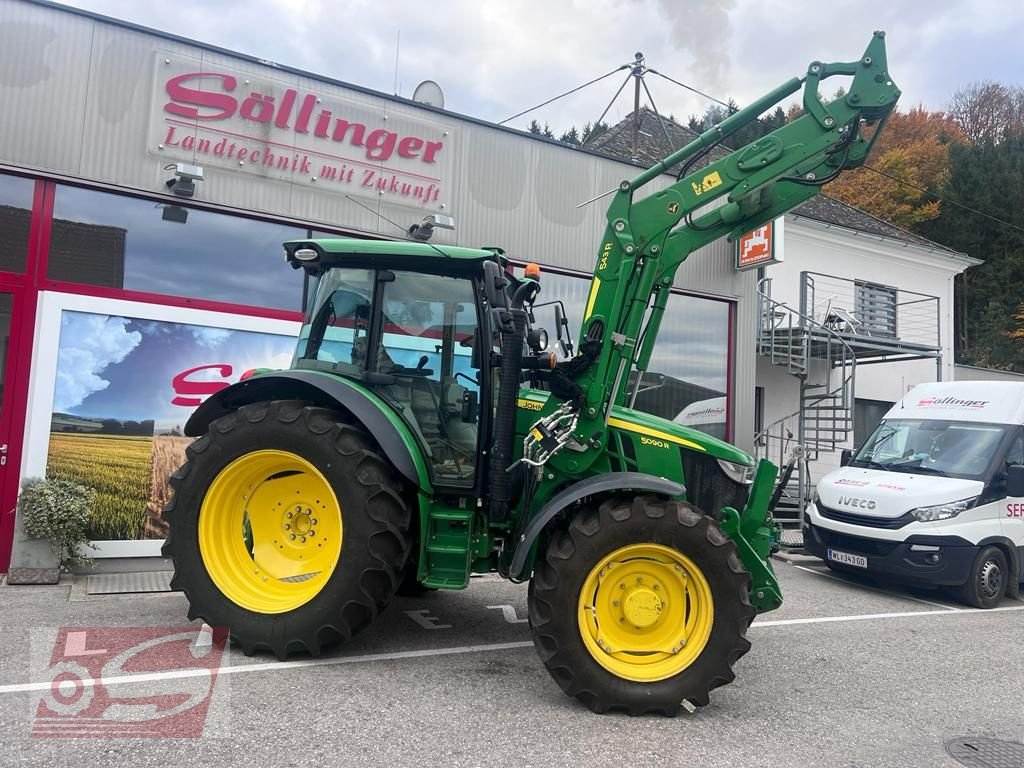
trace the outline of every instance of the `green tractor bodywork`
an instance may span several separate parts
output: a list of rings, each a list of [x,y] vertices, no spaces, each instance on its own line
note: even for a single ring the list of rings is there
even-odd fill
[[[206,485],[224,497],[234,467],[274,474],[247,486],[255,499],[261,482],[286,479],[299,495],[332,496],[330,473],[343,466],[363,487],[366,509],[387,552],[368,551],[382,563],[368,592],[381,592],[376,605],[346,615],[333,635],[342,640],[368,622],[393,591],[395,578],[434,589],[464,589],[472,572],[496,572],[513,581],[536,580],[545,556],[541,583],[531,583],[531,627],[537,632],[577,605],[560,599],[552,583],[578,578],[562,567],[613,528],[639,532],[647,544],[630,545],[627,537],[581,581],[602,605],[579,603],[579,634],[602,671],[646,687],[636,701],[669,682],[699,676],[682,657],[732,620],[737,634],[723,673],[659,693],[649,706],[611,692],[593,697],[556,671],[564,650],[547,635],[537,640],[543,658],[562,687],[598,711],[617,706],[632,711],[673,711],[673,695],[701,702],[749,645],[742,636],[755,611],[773,610],[783,599],[769,559],[777,532],[768,507],[778,469],[712,436],[631,408],[652,355],[676,271],[690,254],[724,235],[733,239],[789,211],[842,171],[861,165],[900,94],[887,73],[883,35],[877,32],[860,61],[840,64],[812,63],[805,78],[791,80],[618,188],[610,205],[574,356],[557,364],[533,318],[532,305],[544,281],[535,271],[516,278],[501,250],[340,239],[287,242],[287,261],[317,279],[292,366],[288,371],[262,371],[210,398],[192,415],[185,433],[204,437],[177,478],[178,505],[191,504],[187,519],[199,530],[193,537],[170,511],[172,538],[165,547],[197,614],[247,626],[233,610],[263,605],[246,583],[222,612],[196,604],[210,585],[187,572],[198,556],[215,584],[231,583],[232,553],[212,550]],[[233,455],[229,442],[240,424],[260,441],[261,421],[273,417],[283,434],[303,419],[310,433],[334,439],[338,460],[313,469],[286,440],[248,462],[214,466],[198,481],[210,454]],[[660,635],[666,592],[686,606],[710,601],[718,576],[687,558],[685,539],[719,552],[722,578],[739,589],[736,612],[718,595],[702,615],[678,614],[687,636]],[[704,164],[708,151],[802,87],[804,115],[716,161]],[[260,551],[273,556],[314,538],[317,511],[301,502],[264,549],[247,545],[258,576]],[[296,647],[319,648],[322,632],[290,638],[278,621],[275,636],[242,638],[243,648],[270,647],[281,657]],[[818,99],[819,80],[835,74],[853,76],[847,95],[827,104]],[[352,546],[351,501],[344,497],[335,536]],[[675,182],[638,200],[637,190],[681,165]],[[310,576],[288,565],[282,595]],[[620,646],[635,636],[651,639],[637,658]],[[294,616],[321,597],[312,593],[290,605]],[[339,555],[325,567],[342,569],[347,551],[335,540]],[[612,615],[634,635],[608,627]],[[256,512],[239,502],[247,526]],[[253,621],[254,634],[272,626]],[[616,587],[612,573],[628,573]]]

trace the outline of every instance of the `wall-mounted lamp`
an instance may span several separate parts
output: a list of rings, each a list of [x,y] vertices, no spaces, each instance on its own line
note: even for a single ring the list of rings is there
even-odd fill
[[[455,222],[453,217],[442,214],[429,214],[423,218],[421,222],[410,226],[408,231],[415,238],[424,241],[429,240],[432,236],[435,228],[455,230]]]
[[[204,172],[202,167],[185,163],[176,163],[165,166],[165,170],[174,170],[174,176],[165,182],[167,188],[177,196],[190,199],[195,193],[195,182],[204,180]]]

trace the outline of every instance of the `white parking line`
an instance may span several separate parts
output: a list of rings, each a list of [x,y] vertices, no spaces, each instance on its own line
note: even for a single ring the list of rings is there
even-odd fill
[[[226,666],[217,671],[218,675],[290,670],[299,668],[354,664],[521,649],[533,647],[532,640],[393,652],[352,656]],[[751,626],[752,630],[784,626],[941,616],[950,617],[962,617],[1024,610],[1024,604],[986,609],[975,609],[902,612],[756,621]],[[83,687],[91,688],[98,684],[108,686],[205,676],[210,672],[205,669],[192,669],[95,679],[81,680]],[[0,694],[44,691],[51,688],[53,681],[0,685]]]
[[[997,612],[1007,612],[1024,610],[1024,605],[1017,606],[1003,606],[990,609],[978,609],[974,608],[953,610],[921,611],[890,613],[851,615],[830,617],[820,617],[759,621],[752,623],[751,628],[827,623],[899,618],[906,618],[926,616],[965,616],[981,614],[991,614]]]
[[[957,607],[930,601],[920,598],[902,593],[893,592],[878,588],[866,585],[837,576],[833,574],[798,565],[793,565],[794,568],[842,583],[847,585],[874,592],[894,597],[917,602],[935,607],[943,608],[952,611],[958,611],[962,609]]]

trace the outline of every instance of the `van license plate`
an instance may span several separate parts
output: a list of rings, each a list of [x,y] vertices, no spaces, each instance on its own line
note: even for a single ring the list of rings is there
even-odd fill
[[[855,566],[861,568],[868,568],[868,563],[867,558],[863,556],[829,549],[827,552],[828,559],[834,562]]]

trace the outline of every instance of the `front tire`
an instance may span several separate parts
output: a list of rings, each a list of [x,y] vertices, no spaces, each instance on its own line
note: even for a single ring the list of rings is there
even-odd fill
[[[1009,573],[1005,556],[999,548],[990,546],[982,549],[978,554],[972,566],[968,580],[960,587],[958,595],[960,600],[974,607],[984,609],[994,608],[1000,603],[1008,585]]]
[[[528,602],[534,644],[548,671],[563,690],[597,713],[620,709],[634,716],[651,712],[675,717],[684,699],[697,707],[708,704],[710,691],[734,679],[733,664],[751,648],[745,634],[756,613],[749,600],[750,577],[739,560],[735,546],[714,522],[690,504],[648,496],[631,499],[614,498],[577,515],[566,529],[554,532],[530,582]]]
[[[171,588],[183,591],[189,602],[189,619],[200,618],[215,628],[227,628],[246,654],[268,648],[281,660],[296,650],[318,655],[324,647],[348,639],[371,623],[393,597],[409,554],[410,515],[398,476],[364,430],[341,413],[295,401],[253,403],[213,421],[207,434],[188,446],[186,462],[170,480],[175,494],[163,513],[171,528],[162,553],[173,560],[175,570]]]

